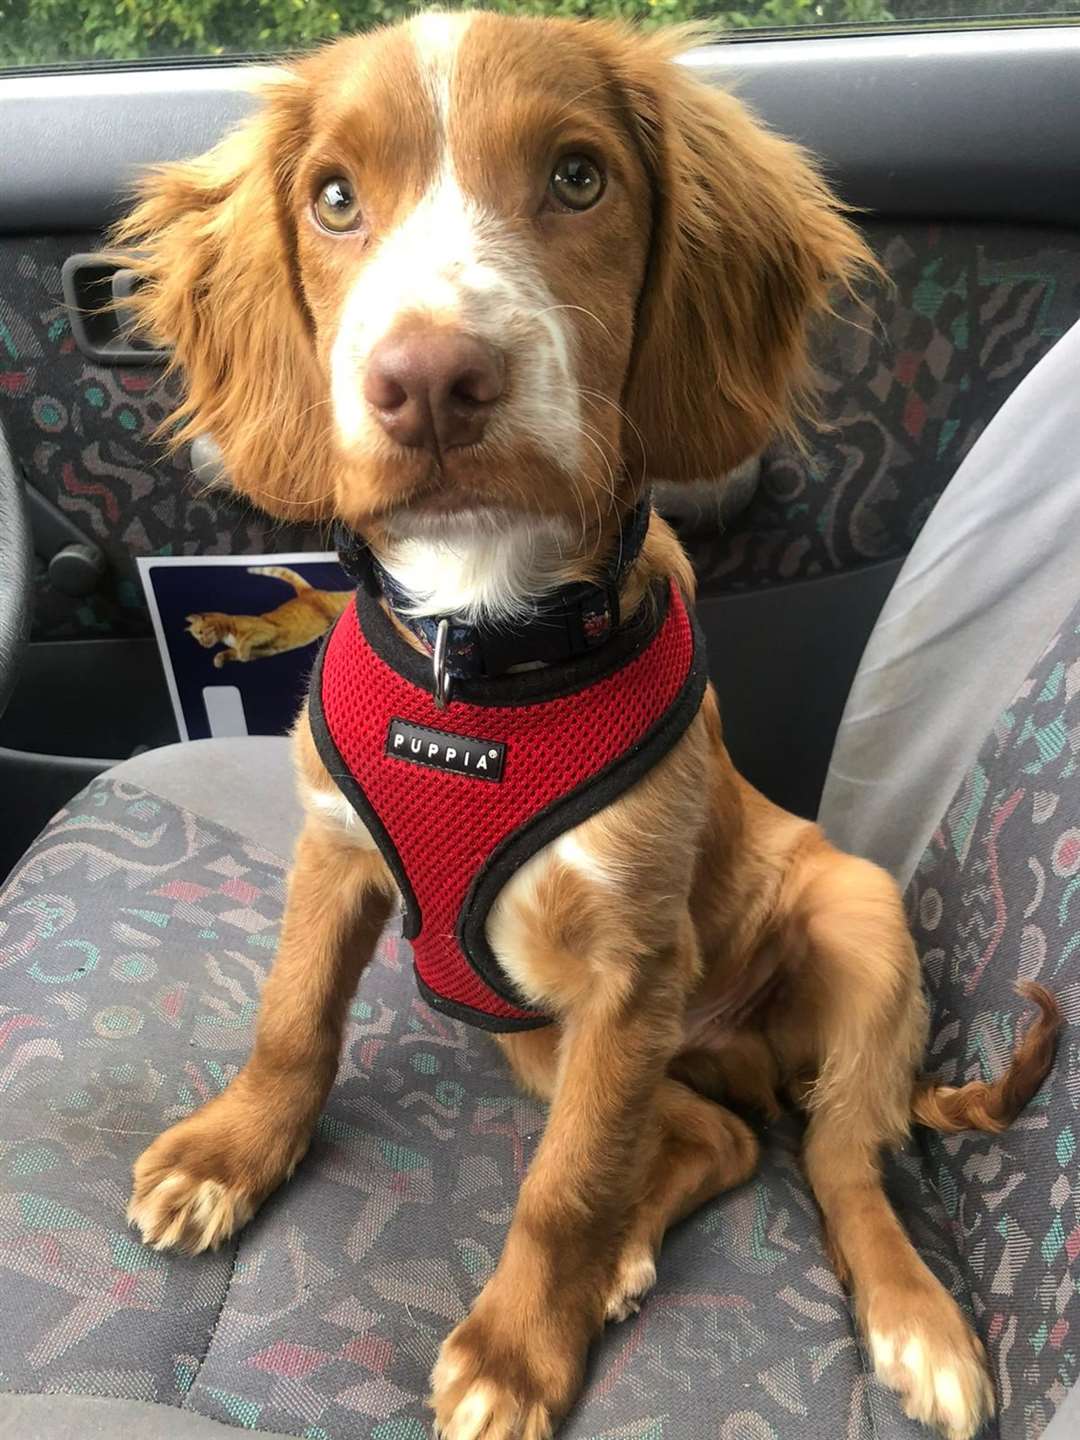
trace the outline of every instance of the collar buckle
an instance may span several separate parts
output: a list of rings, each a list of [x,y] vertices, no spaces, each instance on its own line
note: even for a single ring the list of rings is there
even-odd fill
[[[434,703],[439,710],[445,710],[450,700],[453,678],[448,672],[447,666],[448,658],[450,622],[448,618],[443,618],[438,622],[432,656],[434,687]]]

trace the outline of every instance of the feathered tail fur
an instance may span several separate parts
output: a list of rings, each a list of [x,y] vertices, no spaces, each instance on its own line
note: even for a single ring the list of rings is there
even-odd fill
[[[1055,997],[1040,984],[1023,980],[1016,986],[1019,993],[1038,1006],[1039,1012],[1017,1044],[1008,1068],[999,1078],[991,1082],[976,1081],[957,1087],[937,1084],[929,1080],[918,1081],[913,1093],[912,1114],[916,1122],[937,1131],[950,1134],[972,1129],[999,1134],[1012,1123],[1037,1091],[1052,1067],[1058,1037],[1063,1024],[1061,1010]]]

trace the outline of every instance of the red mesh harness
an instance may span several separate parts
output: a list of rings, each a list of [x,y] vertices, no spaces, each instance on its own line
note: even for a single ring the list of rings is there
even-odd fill
[[[400,889],[420,993],[437,1009],[487,1029],[505,1031],[543,1026],[551,1018],[528,1007],[499,966],[486,938],[486,919],[505,882],[538,850],[607,805],[648,772],[682,735],[698,710],[706,682],[702,645],[674,582],[659,586],[636,615],[596,652],[544,669],[456,683],[447,709],[434,705],[432,662],[405,642],[375,597],[362,587],[329,636],[316,667],[309,706],[313,734],[326,767],[375,839]]]

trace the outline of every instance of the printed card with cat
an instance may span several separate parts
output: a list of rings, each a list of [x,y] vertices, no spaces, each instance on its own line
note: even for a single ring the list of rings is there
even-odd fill
[[[301,705],[321,640],[353,597],[353,591],[334,554],[302,552],[288,555],[142,558],[137,562],[180,735],[184,740],[227,736],[285,734]]]

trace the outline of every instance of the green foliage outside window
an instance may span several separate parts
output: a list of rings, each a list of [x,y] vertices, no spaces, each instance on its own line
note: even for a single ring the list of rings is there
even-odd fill
[[[333,36],[392,21],[424,8],[413,0],[0,0],[0,66],[296,50]],[[891,0],[482,0],[485,8],[514,13],[620,17],[647,25],[703,20],[729,32],[751,27],[862,26],[898,20],[908,25],[923,20],[1009,13],[1076,12],[1075,0]]]

